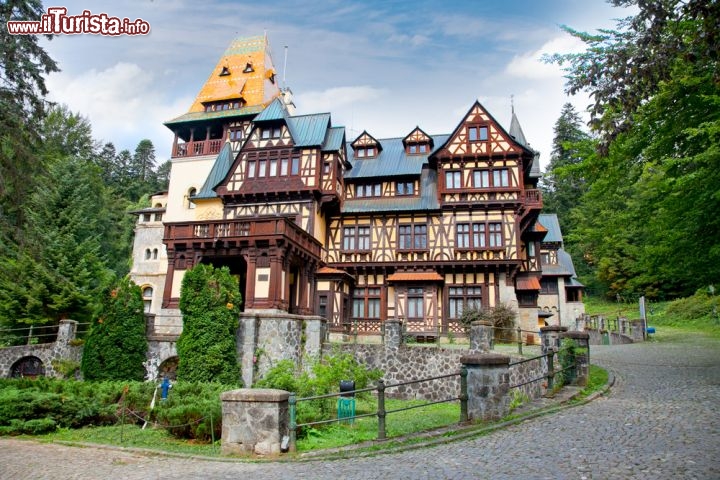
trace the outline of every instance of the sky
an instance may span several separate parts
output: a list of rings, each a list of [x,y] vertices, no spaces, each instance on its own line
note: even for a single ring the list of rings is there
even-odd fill
[[[569,101],[582,113],[590,102],[587,96],[566,97],[561,67],[541,62],[542,53],[582,51],[582,44],[561,30],[563,24],[585,32],[614,26],[614,19],[629,15],[628,11],[611,7],[602,0],[471,0],[417,1],[285,0],[247,2],[179,0],[83,1],[67,0],[59,5],[45,2],[45,7],[66,6],[70,15],[80,15],[83,10],[149,22],[150,34],[136,36],[58,35],[42,44],[63,70],[48,77],[49,98],[90,119],[96,139],[133,152],[138,142],[148,137],[155,145],[158,164],[169,158],[174,135],[162,123],[186,112],[232,38],[267,34],[276,70],[294,95],[297,114],[331,112],[333,126],[345,126],[348,141],[366,130],[376,138],[403,137],[417,126],[430,134],[450,133],[477,99],[506,129],[510,127],[511,98],[526,137],[533,148],[541,152],[541,164],[545,169],[552,149],[553,129],[563,104]]]

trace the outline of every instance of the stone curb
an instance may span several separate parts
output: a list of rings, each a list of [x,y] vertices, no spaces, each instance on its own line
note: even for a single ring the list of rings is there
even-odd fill
[[[607,367],[608,381],[605,386],[582,400],[572,403],[579,393],[579,391],[557,401],[555,405],[531,410],[526,414],[503,422],[481,427],[476,425],[445,427],[427,432],[381,441],[372,441],[356,445],[300,454],[288,457],[243,458],[233,457],[214,457],[162,451],[136,447],[123,447],[83,442],[61,441],[51,442],[62,445],[135,453],[148,456],[157,456],[195,460],[232,463],[295,462],[301,462],[321,460],[336,460],[348,458],[366,457],[407,451],[450,443],[484,435],[500,429],[563,410],[586,404],[606,394],[615,383],[616,373]],[[412,443],[400,443],[423,437],[428,439]],[[386,446],[385,450],[369,450],[378,446]],[[444,436],[448,431],[459,432],[451,436]]]

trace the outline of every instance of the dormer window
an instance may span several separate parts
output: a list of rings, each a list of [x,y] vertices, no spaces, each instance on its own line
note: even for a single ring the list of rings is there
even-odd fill
[[[375,147],[358,147],[355,152],[356,157],[358,158],[375,157],[376,155],[376,151]]]
[[[243,73],[250,73],[254,72],[254,69],[251,62],[247,62],[245,68],[243,69]]]
[[[225,66],[224,65],[220,73],[219,72],[219,76],[226,76],[230,75],[229,67]]]
[[[406,148],[406,153],[410,155],[418,155],[425,154],[429,152],[429,145],[425,143],[421,143],[419,144],[416,143],[412,144],[408,144]]]
[[[261,129],[261,139],[276,139],[281,137],[282,130],[281,126],[275,126],[273,127],[265,127]]]
[[[240,99],[226,100],[227,101],[205,103],[205,112],[213,112],[229,110],[235,109],[239,109],[245,105],[245,101],[241,98]]]
[[[477,141],[486,141],[489,139],[488,126],[472,126],[468,128],[468,140],[472,142]]]

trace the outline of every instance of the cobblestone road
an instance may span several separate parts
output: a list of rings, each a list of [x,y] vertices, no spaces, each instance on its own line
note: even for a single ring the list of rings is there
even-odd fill
[[[351,460],[315,461],[296,463],[236,463],[144,456],[124,451],[40,444],[9,439],[0,439],[0,479],[226,479],[249,478],[255,480],[289,478],[298,479],[476,479],[720,479],[720,342],[693,336],[662,342],[622,346],[592,347],[592,361],[614,370],[617,380],[609,395],[582,406],[563,410],[555,414],[531,420],[475,439],[429,448]]]

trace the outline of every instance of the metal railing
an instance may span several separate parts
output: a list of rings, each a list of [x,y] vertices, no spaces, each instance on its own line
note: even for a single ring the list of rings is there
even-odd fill
[[[378,429],[377,440],[386,440],[386,418],[388,414],[396,413],[442,403],[460,401],[460,416],[459,423],[464,423],[468,421],[467,396],[467,369],[463,366],[459,372],[420,379],[387,384],[382,379],[378,381],[376,386],[355,390],[301,398],[297,398],[295,393],[291,393],[289,398],[290,432],[290,451],[296,451],[297,430],[302,427],[344,422],[360,418],[377,417],[378,421]],[[301,402],[351,396],[361,393],[377,391],[377,409],[373,412],[356,414],[339,418],[333,418],[297,424],[297,405]],[[460,392],[458,396],[440,400],[430,401],[421,404],[388,410],[385,406],[385,393],[387,389],[455,377],[460,376]]]
[[[6,328],[0,328],[0,348],[15,346],[30,345],[52,344],[56,341],[60,325],[30,325],[26,327]],[[77,323],[77,327],[76,336],[85,333],[86,329],[82,328],[91,325],[88,321],[84,323]]]
[[[576,372],[571,377],[572,379],[576,375],[577,363],[577,359],[558,370],[555,369],[555,355],[559,356],[570,351],[570,348],[566,347],[557,351],[553,350],[541,355],[513,362],[508,365],[508,368],[533,361],[540,361],[545,357],[547,362],[547,369],[546,374],[517,384],[511,385],[509,389],[517,388],[540,381],[547,380],[547,390],[551,392],[554,388],[555,380],[555,376],[562,374],[566,371],[571,371]]]

